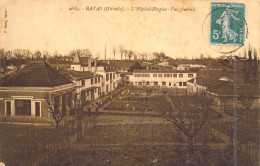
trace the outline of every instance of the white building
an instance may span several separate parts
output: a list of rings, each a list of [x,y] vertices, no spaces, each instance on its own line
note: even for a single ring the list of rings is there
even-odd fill
[[[93,101],[101,96],[102,92],[102,75],[97,74],[93,72],[87,71],[63,71],[60,73],[62,73],[68,78],[73,81],[76,85],[76,91],[78,95],[82,97],[82,100],[89,101]]]
[[[106,94],[116,89],[121,80],[120,74],[117,72],[117,68],[114,66],[97,60],[90,57],[85,57],[75,56],[73,61],[71,65],[71,70],[76,71],[83,71],[81,72],[87,71],[94,72],[94,73],[102,75],[102,93]]]
[[[177,70],[184,70],[199,69],[206,69],[206,66],[205,65],[197,64],[179,64],[177,68]]]
[[[192,72],[185,71],[167,70],[134,70],[133,75],[128,75],[129,81],[133,83],[133,85],[138,86],[146,85],[149,86],[163,86],[177,88],[186,88],[187,84],[187,81],[191,80],[196,78],[196,73]]]

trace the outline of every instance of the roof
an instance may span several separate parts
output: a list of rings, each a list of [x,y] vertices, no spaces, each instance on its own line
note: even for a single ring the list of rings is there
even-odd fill
[[[208,87],[215,86],[219,84],[221,84],[224,82],[222,81],[221,81],[215,78],[209,78],[197,77],[196,79],[196,83],[202,86]]]
[[[57,71],[55,69],[51,68],[51,66],[45,62],[34,62],[26,66],[17,72],[14,73],[10,75],[3,80],[2,86],[15,87],[13,86],[22,87],[51,87],[68,84],[73,83],[70,79],[67,78]]]
[[[233,84],[233,82],[231,81],[227,81],[224,79],[222,79],[226,77],[221,77],[220,79],[214,78],[209,78],[197,77],[196,80],[196,84],[199,85],[206,87],[208,92],[211,92],[221,96],[221,95],[226,96],[233,96],[235,93],[233,89],[235,85],[237,89],[236,95],[249,95],[259,96],[259,87],[255,85],[245,84]],[[194,79],[187,81],[194,83]]]
[[[94,72],[88,71],[60,71],[69,78],[72,79],[77,79],[75,80],[81,79],[85,79],[98,77],[102,77],[102,75],[96,74]]]
[[[134,70],[133,73],[194,73],[196,72],[189,71],[185,70],[187,71],[173,70]]]
[[[97,66],[104,66],[104,70],[108,72],[111,71],[117,71],[118,67],[117,66],[112,64],[107,64],[110,62],[102,61],[98,61],[97,64]]]
[[[229,83],[225,83],[223,84],[219,84],[215,86],[209,87],[207,90],[210,92],[212,92],[218,95],[224,95],[233,96],[235,94],[234,89],[235,85],[237,89],[237,90],[236,94],[242,96],[240,95],[253,96],[259,96],[259,87],[254,85],[244,84],[237,84]]]
[[[88,61],[90,58],[91,57],[83,56],[75,55],[73,60],[72,64],[79,64],[83,66],[88,66]]]

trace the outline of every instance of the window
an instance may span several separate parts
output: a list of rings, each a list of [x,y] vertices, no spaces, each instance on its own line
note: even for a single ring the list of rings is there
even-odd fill
[[[93,85],[93,79],[91,79],[91,85]]]
[[[106,81],[109,81],[109,74],[106,74]]]
[[[99,86],[98,91],[98,95],[102,94],[101,93],[100,89],[101,89]]]
[[[95,85],[97,82],[97,78],[95,78]]]
[[[162,74],[158,74],[158,77],[162,77]]]
[[[101,93],[100,89],[101,89],[99,86],[98,91],[98,95],[102,94]]]
[[[113,82],[113,88],[115,88],[115,82]]]
[[[183,76],[183,74],[179,74],[179,77],[182,78]]]
[[[183,82],[183,86],[187,86],[187,83],[185,82]]]
[[[193,74],[188,74],[189,79],[190,78],[193,78]]]
[[[182,82],[179,82],[179,86],[182,86]]]
[[[6,101],[6,115],[9,116],[11,115],[11,101]]]
[[[40,102],[35,102],[35,116],[40,116]]]
[[[100,83],[100,77],[98,77],[98,83]]]
[[[85,86],[85,80],[82,80],[81,82],[82,86]]]
[[[142,85],[142,82],[138,82],[138,85]]]
[[[113,73],[113,79],[115,79],[115,73]]]
[[[106,92],[108,92],[108,85],[106,85]]]
[[[164,74],[164,77],[172,77],[172,74]]]
[[[110,73],[110,80],[112,80],[112,73]]]
[[[146,85],[149,85],[149,82],[146,82]]]
[[[157,77],[157,74],[153,74],[153,77]]]
[[[166,86],[166,82],[162,82],[162,86]]]
[[[169,86],[171,86],[171,82],[169,82]]]
[[[31,116],[31,100],[19,100],[21,99],[17,100],[16,98],[15,103],[15,115],[27,116]]]
[[[173,77],[177,77],[177,74],[173,74]]]
[[[154,86],[158,86],[158,82],[154,82]]]

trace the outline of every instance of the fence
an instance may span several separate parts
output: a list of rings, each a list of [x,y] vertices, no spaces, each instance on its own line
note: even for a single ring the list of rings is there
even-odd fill
[[[71,144],[75,142],[80,139],[82,135],[88,133],[95,124],[95,117],[91,120],[87,121],[82,121],[81,125],[77,125],[76,120],[74,119],[65,122],[60,126],[59,130],[54,129],[56,128],[51,127],[45,128],[47,127],[25,126],[15,126],[5,125],[0,127],[1,132],[0,141],[0,161],[2,161],[7,165],[23,165],[30,166],[49,165],[57,153],[66,150],[70,148]]]

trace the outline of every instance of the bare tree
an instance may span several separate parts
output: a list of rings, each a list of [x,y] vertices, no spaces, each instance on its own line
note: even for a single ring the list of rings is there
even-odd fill
[[[240,100],[242,104],[246,111],[250,111],[251,106],[252,107],[254,99],[253,97],[246,95],[242,95],[240,98]]]
[[[114,60],[115,60],[116,49],[115,45],[113,48]]]
[[[188,137],[188,144],[189,150],[192,154],[193,152],[193,145],[194,139],[198,133],[204,126],[208,118],[209,111],[210,111],[213,105],[213,101],[212,99],[207,97],[204,93],[200,93],[202,94],[188,94],[181,96],[176,95],[172,96],[167,96],[166,99],[169,103],[169,105],[165,104],[160,104],[160,112],[162,116],[165,120],[170,122],[178,128],[182,133]]]
[[[134,52],[132,50],[128,50],[130,51],[127,51],[127,55],[129,60],[131,60],[131,59],[133,56]]]
[[[92,56],[92,52],[91,54],[90,50],[86,49],[75,49],[73,50],[68,54],[73,57],[77,55],[77,56],[90,57]]]
[[[20,49],[15,49],[13,52],[14,57],[16,58],[18,62],[18,66],[20,67],[22,63],[23,59],[24,61],[25,55],[25,54],[24,50]]]
[[[35,59],[39,60],[40,59],[42,58],[42,53],[38,50],[34,52],[34,55]]]
[[[54,99],[54,96],[50,93],[49,93],[45,95],[44,99],[46,104],[47,104],[48,112],[51,118],[55,121],[56,127],[58,130],[60,122],[62,121],[66,114],[64,114],[64,110],[61,109],[63,109],[61,103],[56,103]],[[66,97],[64,102],[67,103],[67,99]],[[66,109],[68,109],[68,106],[66,106]],[[58,104],[60,105],[57,105]]]
[[[121,56],[121,62],[123,57],[124,52],[124,48],[121,44],[119,47],[119,51]]]

